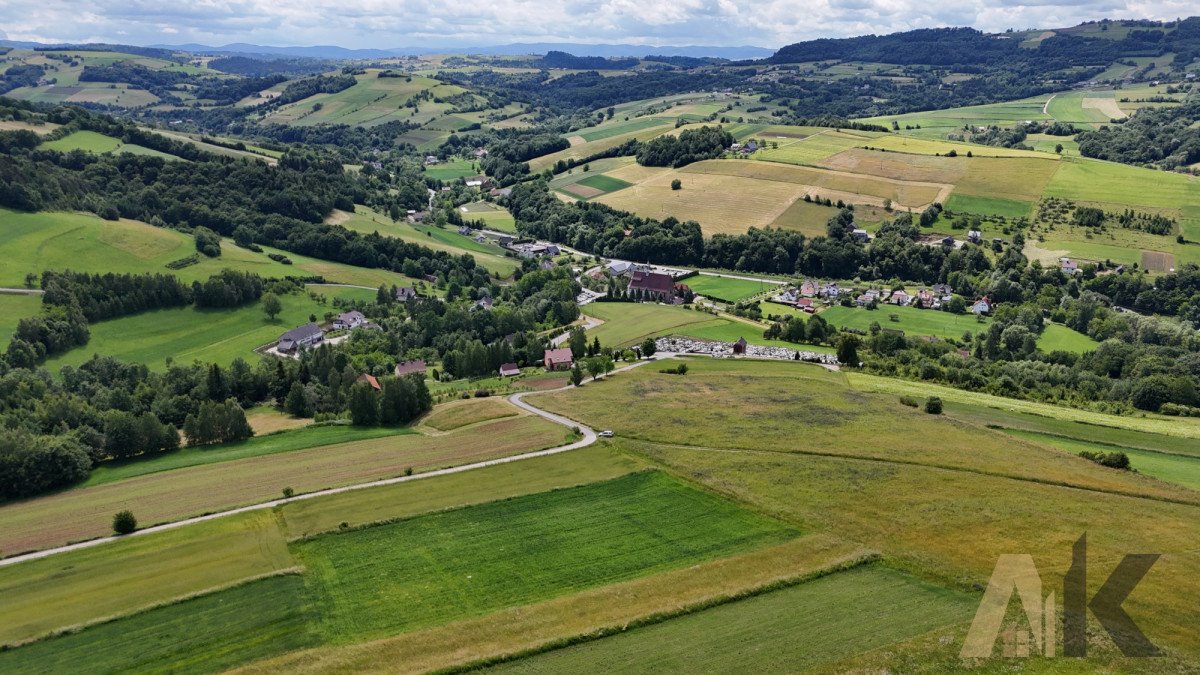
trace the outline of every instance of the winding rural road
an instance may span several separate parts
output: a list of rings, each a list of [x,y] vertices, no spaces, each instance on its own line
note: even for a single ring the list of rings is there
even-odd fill
[[[569,385],[562,388],[540,392],[524,392],[513,394],[507,399],[515,406],[553,422],[571,428],[578,428],[583,437],[577,441],[557,447],[416,474],[372,481],[300,494],[290,498],[283,498],[148,527],[123,536],[109,536],[0,559],[0,567],[46,558],[57,554],[89,548],[123,539],[161,532],[233,515],[272,508],[288,503],[369,488],[396,484],[459,473],[521,460],[547,456],[587,447],[596,442],[597,436],[594,430],[583,424],[539,408],[523,400],[528,395],[570,389]],[[653,361],[647,359],[614,370],[609,375],[627,371]],[[675,354],[661,354],[661,358],[669,358]]]

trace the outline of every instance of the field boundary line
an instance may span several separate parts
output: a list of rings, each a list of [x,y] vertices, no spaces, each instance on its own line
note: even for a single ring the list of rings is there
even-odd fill
[[[662,447],[725,453],[753,453],[788,456],[812,456],[833,459],[872,462],[971,474],[1048,486],[1078,490],[1129,498],[1141,499],[1200,508],[1200,494],[1195,500],[1149,495],[1130,491],[1092,487],[1064,481],[1042,479],[986,470],[900,459],[893,459],[852,454],[844,454],[806,450],[778,450],[742,448],[723,448],[657,441],[626,435],[625,437],[639,442]]]
[[[556,389],[536,392],[521,392],[508,396],[509,402],[524,410],[566,427],[579,430],[583,437],[579,440],[559,446],[478,462],[435,470],[413,475],[402,476],[325,489],[236,508],[151,526],[126,535],[112,535],[52,548],[17,555],[0,560],[1,567],[44,558],[61,553],[84,549],[129,538],[171,530],[198,523],[234,515],[272,508],[288,503],[375,487],[380,487],[469,471],[526,459],[548,456],[589,446],[597,441],[597,434],[588,426],[565,417],[543,410],[524,401],[524,396],[566,390],[574,387],[570,385]],[[612,371],[609,375],[627,371],[645,364],[656,362],[647,360],[634,363]],[[599,379],[604,379],[608,375],[601,375]]]
[[[790,577],[786,577],[747,588],[691,603],[675,609],[651,613],[623,624],[602,626],[588,632],[556,639],[528,649],[476,660],[437,670],[439,674],[457,674],[514,661],[622,634],[632,630],[651,626],[711,609],[813,581],[829,576],[880,562],[884,556],[875,552],[870,552],[815,570]]]

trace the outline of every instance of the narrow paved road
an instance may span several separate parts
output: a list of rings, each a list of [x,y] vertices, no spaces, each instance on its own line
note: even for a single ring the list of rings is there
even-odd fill
[[[525,401],[525,396],[569,389],[569,385],[561,388],[544,392],[524,392],[511,395],[508,400],[519,408],[569,428],[578,428],[583,437],[577,441],[557,447],[416,474],[372,481],[297,495],[291,498],[279,499],[148,527],[124,536],[110,536],[0,559],[0,567],[40,559],[67,552],[89,548],[123,539],[166,531],[198,523],[243,513],[272,508],[291,502],[315,498],[369,488],[391,485],[464,472],[526,459],[548,456],[589,446],[598,439],[595,431],[583,424],[541,409]],[[626,371],[654,361],[637,362],[614,370],[610,375]],[[663,353],[662,357],[674,356]]]
[[[585,323],[578,326],[572,326],[571,331],[576,327],[582,327],[586,331],[590,330],[604,323],[602,320],[584,315],[580,318],[585,318]],[[558,347],[570,338],[571,330],[551,339],[551,346]]]

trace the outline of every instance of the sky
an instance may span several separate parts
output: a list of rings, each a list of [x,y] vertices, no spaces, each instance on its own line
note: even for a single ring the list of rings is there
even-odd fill
[[[886,33],[924,27],[971,26],[991,32],[1036,27],[1063,27],[1101,18],[1173,19],[1195,13],[1195,0],[799,0],[488,0],[484,2],[454,2],[447,0],[1,0],[0,5],[0,38],[46,42],[108,42],[139,45],[196,43],[218,45],[239,42],[276,46],[334,45],[351,48],[454,46],[486,46],[520,42],[558,42],[777,47],[807,39]]]

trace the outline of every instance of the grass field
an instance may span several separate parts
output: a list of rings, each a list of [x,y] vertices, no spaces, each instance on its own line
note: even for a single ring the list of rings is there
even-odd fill
[[[657,127],[665,128],[669,125],[673,124],[673,120],[654,117],[643,117],[632,119],[628,121],[617,121],[569,133],[570,136],[578,136],[589,142],[627,134]]]
[[[0,568],[0,593],[5,599],[5,613],[0,619],[0,644],[11,644],[29,640],[68,627],[122,615],[173,600],[291,568],[294,564],[272,513],[261,511],[221,519],[150,536],[129,538],[121,541]],[[6,546],[2,553],[16,553]]]
[[[338,530],[342,523],[355,527],[540,492],[608,480],[646,468],[644,461],[615,452],[605,445],[598,444],[581,450],[497,465],[469,472],[448,475],[419,481],[365,489],[307,500],[290,502],[279,509],[280,520],[289,541]]]
[[[100,464],[79,487],[88,487],[160,472],[305,449],[387,437],[412,432],[407,428],[361,427],[331,425],[309,427],[255,437],[242,441],[211,446],[193,447],[186,446],[175,452],[152,458],[144,458],[123,462],[108,462]]]
[[[483,398],[452,402],[439,406],[431,413],[421,420],[422,424],[440,431],[449,431],[480,422],[517,415],[520,411],[503,399]]]
[[[267,319],[258,302],[233,309],[208,309],[194,307],[163,309],[92,324],[89,343],[51,358],[44,364],[54,372],[65,365],[78,366],[96,354],[117,357],[125,361],[139,362],[159,370],[165,369],[168,357],[177,363],[189,363],[195,360],[226,365],[239,357],[251,362],[257,357],[253,350],[277,340],[283,332],[307,322],[315,314],[322,323],[326,312],[335,311],[330,304],[320,304],[305,294],[281,295],[283,311],[273,320]],[[306,288],[330,299],[337,298],[374,301],[375,290],[335,286],[310,285]]]
[[[289,574],[268,578],[108,622],[86,630],[46,640],[0,654],[0,670],[7,672],[99,673],[158,672],[198,673],[211,672],[252,660],[311,645],[316,641],[309,627],[309,602],[302,578]]]
[[[629,187],[631,184],[623,180],[614,177],[601,174],[590,174],[578,178],[555,189],[578,199],[590,199]]]
[[[66,152],[77,150],[100,154],[112,153],[117,154],[126,153],[160,157],[168,159],[181,159],[175,156],[135,144],[124,144],[118,139],[90,131],[76,131],[60,139],[44,143],[40,147],[51,150]]]
[[[425,167],[425,173],[428,177],[444,181],[451,181],[460,178],[476,175],[480,172],[476,168],[476,164],[474,160],[464,159],[456,159]]]
[[[1001,103],[870,118],[861,121],[890,127],[893,121],[900,126],[904,134],[919,137],[944,139],[946,134],[961,130],[964,124],[979,126],[997,125],[1008,126],[1027,120],[1042,120],[1051,117],[1042,112],[1050,94],[1033,98]],[[919,125],[921,129],[904,129]]]
[[[799,672],[906,639],[944,626],[968,620],[974,612],[974,602],[968,595],[951,592],[886,568],[866,567],[833,574],[789,588],[719,606],[675,619],[495,667],[487,672],[523,673],[662,672]]]
[[[973,314],[960,315],[946,312],[888,305],[880,305],[877,310],[872,311],[861,308],[836,306],[824,310],[819,314],[833,326],[854,328],[858,330],[867,331],[872,323],[878,323],[882,328],[897,329],[914,336],[923,335],[959,339],[966,333],[977,333],[986,329],[989,320],[985,317],[982,323]],[[894,315],[899,319],[893,322],[890,315]]]
[[[1166,482],[1176,484],[1194,490],[1200,490],[1200,457],[1182,455],[1120,447],[1107,444],[1049,434],[1019,430],[1009,430],[1008,433],[1020,438],[1031,440],[1075,454],[1085,451],[1106,453],[1118,451],[1126,453],[1134,470]]]
[[[560,445],[566,436],[564,428],[533,415],[492,421],[435,437],[413,434],[393,435],[236,459],[131,477],[0,506],[0,517],[7,525],[0,533],[0,550],[8,555],[110,534],[112,513],[127,508],[132,510],[144,526],[278,498],[284,487],[291,487],[298,493],[402,475],[410,468],[417,472],[490,459]]]
[[[341,534],[328,535],[296,544],[294,550],[310,572],[310,586],[318,599],[321,634],[334,643],[412,630],[665,570],[774,543],[796,536],[798,532],[656,472],[643,472],[601,483],[510,499]]]
[[[395,237],[455,255],[471,254],[479,264],[490,272],[496,272],[508,277],[519,265],[514,259],[505,257],[501,248],[494,244],[477,242],[471,237],[458,234],[457,229],[450,226],[440,228],[433,225],[414,224],[403,221],[394,221],[363,206],[357,206],[354,213],[335,211],[330,221],[351,230],[366,234],[377,232],[382,235]]]
[[[625,303],[592,303],[586,307],[586,314],[605,321],[602,325],[589,331],[589,335],[599,339],[603,345],[614,346],[622,346],[640,342],[647,337],[667,334],[683,326],[705,323],[713,319],[712,315],[678,308],[649,304]]]
[[[506,232],[516,233],[515,220],[506,208],[487,202],[476,202],[459,207],[465,220],[481,220],[486,228]]]
[[[1003,216],[1007,218],[1017,218],[1030,216],[1034,205],[1032,201],[1024,201],[994,197],[988,197],[963,194],[954,192],[944,206],[954,212],[964,212],[974,214]]]
[[[729,302],[735,302],[759,293],[783,287],[774,284],[724,277],[720,277],[705,275],[697,275],[684,281],[695,293],[708,297]]]
[[[823,236],[827,235],[827,224],[830,219],[837,215],[837,207],[829,207],[798,199],[774,219],[769,225],[775,228],[797,231],[809,237]]]
[[[167,273],[165,264],[195,254],[194,238],[185,233],[130,220],[108,221],[90,214],[55,212],[22,213],[0,208],[0,286],[23,286],[25,273],[69,269],[82,272]],[[304,273],[323,276],[327,281],[377,287],[380,283],[406,285],[406,278],[399,274],[379,269],[362,268],[310,258],[265,247],[261,254],[237,247],[231,240],[223,240],[221,257],[213,258],[202,256],[199,263],[169,272],[186,282],[204,280],[226,268],[257,273],[266,278],[280,278]],[[266,257],[270,252],[284,253],[294,262],[285,266]]]
[[[1079,354],[1095,349],[1100,344],[1088,336],[1062,325],[1053,323],[1046,325],[1042,334],[1038,340],[1038,348],[1044,352],[1063,351]]]
[[[5,348],[10,340],[20,319],[32,316],[39,313],[42,307],[41,295],[35,294],[0,293],[0,348]]]

